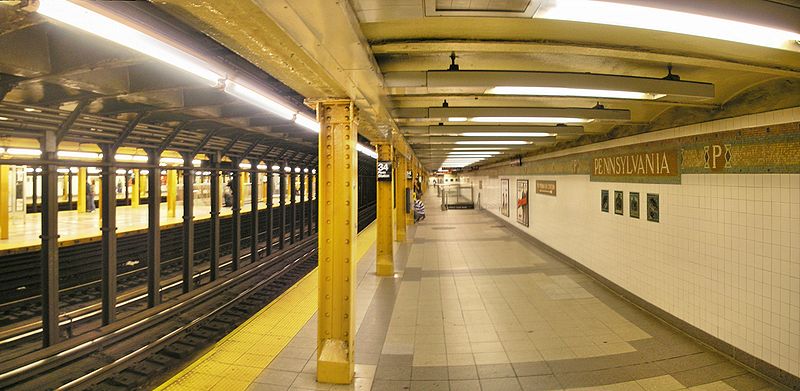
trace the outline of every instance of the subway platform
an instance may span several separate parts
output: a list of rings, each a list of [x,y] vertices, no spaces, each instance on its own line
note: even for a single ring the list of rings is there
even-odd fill
[[[428,196],[427,219],[409,229],[407,241],[396,246],[395,278],[379,278],[375,274],[374,246],[374,226],[358,236],[357,329],[355,379],[351,386],[316,383],[317,275],[315,271],[159,388],[166,390],[552,390],[752,390],[783,389],[684,334],[608,290],[593,279],[532,244],[488,214],[477,210],[438,211],[436,198]]]

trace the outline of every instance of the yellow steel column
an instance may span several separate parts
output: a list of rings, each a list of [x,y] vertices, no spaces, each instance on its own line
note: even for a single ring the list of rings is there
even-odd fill
[[[9,239],[9,188],[10,184],[9,177],[9,165],[0,165],[0,239]]]
[[[86,201],[87,171],[87,167],[80,167],[78,173],[78,187],[77,212],[86,212]]]
[[[320,182],[318,255],[319,263],[317,381],[324,383],[351,384],[354,375],[355,311],[354,303],[355,289],[355,242],[357,230],[357,152],[356,147],[358,122],[355,105],[350,100],[330,100],[317,103],[317,113],[321,129],[319,137],[319,170]]]
[[[65,201],[69,200],[68,199],[69,180],[70,175],[66,172],[63,176],[63,181],[62,190],[63,188],[62,199]]]
[[[245,183],[249,183],[250,182],[248,173],[242,173],[242,174],[239,181],[239,194],[240,208],[244,206],[245,196],[245,190],[244,192]]]
[[[139,181],[140,183],[139,169],[133,169],[133,179],[131,189],[131,207],[138,207],[140,202],[140,186]]]
[[[397,155],[394,181],[395,185],[395,210],[396,214],[395,218],[396,230],[396,236],[395,241],[406,241],[406,178],[405,180],[407,166],[406,159],[403,155],[398,153]]]
[[[176,217],[177,186],[177,174],[176,170],[169,169],[165,172],[167,172],[167,217]]]
[[[388,170],[389,178],[378,178],[376,186],[377,188],[377,229],[376,248],[377,252],[376,265],[376,274],[379,276],[391,276],[394,274],[393,251],[392,196],[392,185],[391,170]],[[380,143],[376,145],[378,156],[378,164],[385,162],[391,162],[392,158],[392,146],[388,143]]]

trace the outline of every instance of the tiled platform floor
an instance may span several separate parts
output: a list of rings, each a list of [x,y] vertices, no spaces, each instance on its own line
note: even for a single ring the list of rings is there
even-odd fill
[[[753,390],[780,389],[675,330],[617,296],[577,270],[558,261],[528,243],[484,213],[464,210],[439,211],[437,199],[428,198],[428,218],[410,230],[409,241],[396,251],[397,277],[380,279],[374,276],[374,248],[359,265],[358,305],[355,383],[346,387],[315,383],[316,320],[313,316],[266,368],[252,367],[259,372],[246,387],[251,390],[369,390],[539,390],[564,389],[621,390]],[[202,389],[225,389],[213,385]]]
[[[0,240],[0,251],[12,250],[37,246],[41,245],[41,213],[29,213],[22,215],[10,215],[9,234],[9,239]],[[58,227],[59,231],[59,242],[65,242],[100,237],[100,210],[89,213],[79,213],[75,211],[59,211]],[[118,233],[122,233],[147,229],[147,205],[141,205],[137,207],[123,206],[117,207],[117,219]],[[161,202],[160,220],[162,227],[182,223],[183,219],[182,201],[178,201],[176,207],[176,217],[167,217],[167,203]],[[195,201],[194,216],[197,221],[210,218],[210,207],[207,199],[199,199]],[[220,216],[229,216],[232,212],[231,207],[221,207]],[[251,208],[248,198],[241,209],[242,213],[249,212]],[[259,210],[266,209],[266,202],[259,202]],[[278,206],[280,200],[276,197],[273,205]]]

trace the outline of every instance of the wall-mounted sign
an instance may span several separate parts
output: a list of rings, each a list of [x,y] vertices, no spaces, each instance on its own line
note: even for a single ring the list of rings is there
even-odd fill
[[[406,175],[406,179],[410,180],[413,179],[413,172],[411,170],[407,170]]]
[[[501,179],[501,205],[500,209],[502,214],[508,217],[510,212],[509,211],[509,179]]]
[[[552,180],[536,180],[536,193],[541,194],[553,196],[557,196],[557,188],[556,181]]]
[[[638,152],[619,155],[594,157],[592,163],[591,181],[625,181],[629,180],[637,182],[645,181],[649,178],[675,177],[679,181],[680,175],[677,149],[653,152]]]
[[[730,144],[721,145],[717,144],[704,146],[704,168],[709,169],[712,171],[721,171],[726,168],[731,168],[731,161],[732,157]]]
[[[376,175],[378,181],[391,181],[392,177],[392,161],[378,161],[376,165],[377,169],[377,173]]]

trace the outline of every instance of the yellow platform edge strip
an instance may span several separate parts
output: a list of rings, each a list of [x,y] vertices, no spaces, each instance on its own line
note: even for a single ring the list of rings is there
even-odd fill
[[[207,352],[160,386],[155,390],[208,390],[212,389],[245,390],[256,378],[287,345],[308,321],[317,310],[317,270],[316,268],[269,304],[212,346]],[[374,222],[357,235],[356,255],[360,262],[376,240],[377,226]]]

